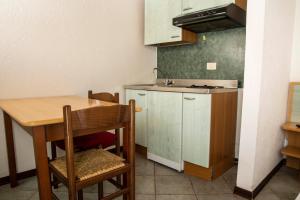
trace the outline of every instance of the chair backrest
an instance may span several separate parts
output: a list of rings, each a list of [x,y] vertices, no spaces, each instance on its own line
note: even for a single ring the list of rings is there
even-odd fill
[[[134,162],[134,157],[135,147],[134,143],[135,133],[135,100],[130,100],[128,105],[123,105],[103,106],[97,107],[74,111],[71,110],[71,106],[68,105],[63,107],[64,121],[65,146],[66,148],[66,157],[67,173],[68,177],[69,187],[75,187],[75,182],[76,180],[74,166],[74,154],[73,135],[85,135],[93,133],[100,131],[104,131],[119,128],[123,128],[123,139],[124,157],[128,163],[133,164]]]
[[[112,102],[115,103],[119,103],[119,93],[114,93],[114,95],[111,94],[106,92],[97,93],[93,93],[92,90],[89,90],[88,93],[88,98],[93,99],[104,101]]]

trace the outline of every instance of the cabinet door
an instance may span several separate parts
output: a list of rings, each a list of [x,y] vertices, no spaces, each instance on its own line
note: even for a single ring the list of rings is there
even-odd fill
[[[164,43],[172,42],[181,41],[182,37],[182,29],[174,26],[173,25],[172,19],[176,16],[180,15],[182,6],[182,0],[145,0],[145,45],[150,45]]]
[[[136,130],[135,135],[136,133],[135,143],[145,147],[147,147],[147,91],[141,90],[126,90],[126,101],[127,103],[130,99],[134,99],[136,102],[136,104],[142,108],[142,111],[136,113]]]
[[[183,160],[204,167],[209,168],[210,146],[210,137],[211,115],[211,94],[189,94],[187,93],[183,95]]]
[[[185,14],[201,10],[209,9],[210,8],[227,4],[236,2],[234,1],[236,0],[183,0],[182,13]]]
[[[181,169],[182,159],[181,154],[182,156],[182,93],[160,92],[152,91],[148,93],[148,158],[156,161],[180,171]]]

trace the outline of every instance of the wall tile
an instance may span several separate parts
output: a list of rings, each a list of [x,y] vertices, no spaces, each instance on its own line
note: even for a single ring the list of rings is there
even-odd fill
[[[244,71],[245,43],[245,39],[246,33],[245,28],[239,28],[222,31],[198,34],[198,44],[172,47],[164,47],[158,48],[158,67],[164,73],[158,72],[158,78],[167,78],[165,77],[176,79],[206,79],[239,80],[241,86],[243,85]],[[217,62],[217,70],[211,71],[206,70],[206,66],[207,62]],[[207,40],[202,40],[204,35]]]

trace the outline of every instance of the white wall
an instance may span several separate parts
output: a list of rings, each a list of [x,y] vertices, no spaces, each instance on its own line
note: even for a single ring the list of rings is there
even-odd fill
[[[293,45],[292,63],[291,68],[291,73],[290,77],[291,81],[293,81],[300,82],[300,42],[300,1],[297,1],[296,6],[296,11],[294,28]]]
[[[65,95],[70,94],[87,95],[87,90],[122,92],[122,85],[139,82],[149,82],[153,80],[152,68],[156,66],[156,48],[146,48],[143,44],[143,0],[91,0],[87,1],[83,0],[62,1],[58,0],[1,0],[0,14],[0,99],[42,96]],[[32,138],[18,127],[14,126],[15,131],[17,158],[18,171],[22,171],[35,168],[32,143]],[[6,151],[2,114],[0,120],[0,177],[8,175]]]
[[[245,77],[242,121],[240,147],[237,186],[246,190],[253,191],[257,186],[279,162],[282,158],[280,151],[284,142],[284,136],[280,128],[281,124],[285,122],[287,96],[290,73],[293,26],[294,26],[294,16],[295,0],[288,1],[280,0],[254,0],[248,2],[247,27],[245,71]]]

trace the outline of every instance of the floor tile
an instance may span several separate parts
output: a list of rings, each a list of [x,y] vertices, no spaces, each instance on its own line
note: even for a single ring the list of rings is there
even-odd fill
[[[156,176],[156,193],[159,194],[194,194],[192,186],[190,181],[189,178],[188,178],[184,176]]]
[[[138,176],[144,176],[142,175],[149,176],[153,176],[154,174],[154,162],[146,159],[142,157],[143,156],[137,154],[136,159],[135,174]]]
[[[136,180],[135,185],[136,183],[136,189],[135,187],[136,194],[151,194],[149,195],[155,194],[155,193],[154,176],[136,176]]]
[[[271,191],[272,192],[263,192],[259,193],[257,197],[256,196],[255,200],[281,200],[275,193]]]
[[[226,172],[223,176],[212,182],[201,180],[197,178],[185,175],[174,170],[154,162],[147,160],[141,156],[136,156],[136,200],[210,200],[245,200],[244,198],[234,195],[232,190],[235,185],[237,173],[237,168],[236,166]],[[260,194],[256,198],[256,200],[294,200],[300,191],[299,171],[283,167],[270,181]],[[19,186],[13,189],[10,188],[9,184],[0,187],[0,200],[39,200],[39,197],[36,176],[19,181]],[[84,199],[90,200],[97,199],[97,185],[95,185],[84,189]],[[60,184],[58,189],[54,190],[61,200],[68,200],[67,188]],[[112,184],[105,180],[104,185],[104,193],[107,195],[115,191],[116,189]],[[115,200],[122,200],[121,196]]]
[[[18,181],[18,186],[15,188],[13,190],[28,191],[37,191],[38,189],[37,178],[35,177],[31,177],[29,178],[28,178]],[[9,184],[5,184],[7,185],[0,186],[0,192],[3,191],[10,191],[12,190],[10,186]]]
[[[229,187],[225,181],[222,177],[220,177],[215,180],[211,181],[207,181],[199,179],[200,178],[191,177],[192,184],[195,192],[197,194],[232,194],[232,190]]]
[[[156,163],[155,164],[155,175],[158,176],[174,176],[183,175],[183,173],[181,173],[173,169],[167,167],[163,165]]]
[[[267,188],[269,188],[277,195],[282,197],[295,196],[300,192],[300,180],[298,172],[294,174],[290,172],[285,173],[284,170],[286,170],[284,167],[283,170],[282,170],[271,179],[267,186]]]
[[[38,189],[37,177],[31,177],[24,180],[20,180],[19,182],[19,185],[17,187],[18,190],[29,191],[35,191],[33,190],[37,191]]]
[[[242,200],[242,198],[240,198],[232,194],[203,194],[201,195],[197,195],[198,200]]]
[[[10,190],[12,191],[8,191],[2,192],[0,194],[0,200],[27,200],[31,198],[36,192],[37,191],[26,191],[14,190]]]
[[[236,187],[237,173],[237,166],[235,166],[233,167],[226,172],[224,172],[226,173],[222,176],[226,183],[228,185],[232,192],[233,192],[235,185]]]
[[[157,195],[156,198],[156,200],[197,200],[197,197],[194,195]]]
[[[107,181],[104,181],[103,185],[103,189],[104,193],[109,194],[113,193],[113,192],[117,191],[117,189],[114,185]],[[84,193],[97,193],[98,191],[98,185],[96,184],[94,185],[93,185],[89,187],[83,189]]]
[[[155,195],[150,195],[136,194],[136,198],[134,199],[139,200],[155,200]]]

